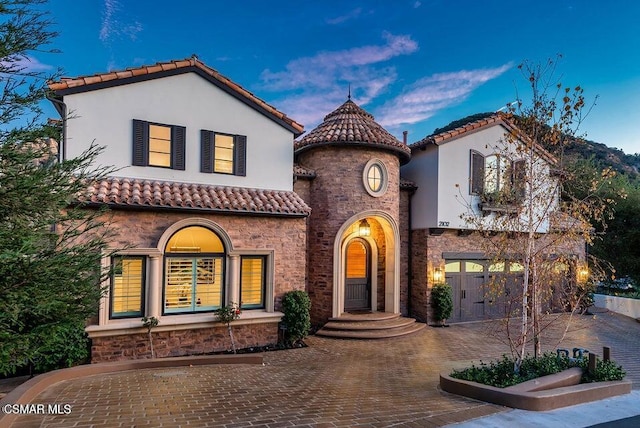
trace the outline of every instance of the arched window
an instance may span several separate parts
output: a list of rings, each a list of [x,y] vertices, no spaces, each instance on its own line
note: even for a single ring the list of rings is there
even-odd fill
[[[165,248],[164,313],[181,313],[213,311],[220,308],[224,302],[225,265],[226,255],[222,240],[213,231],[201,226],[189,226],[178,231],[170,238]]]

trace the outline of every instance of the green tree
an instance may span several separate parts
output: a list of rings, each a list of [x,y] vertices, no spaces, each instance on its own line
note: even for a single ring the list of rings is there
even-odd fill
[[[71,365],[87,356],[87,344],[83,329],[86,319],[96,314],[106,273],[100,269],[100,257],[110,255],[105,250],[109,236],[104,212],[84,207],[89,183],[106,173],[107,169],[92,169],[91,165],[100,150],[94,146],[78,158],[59,162],[57,158],[57,144],[49,137],[60,134],[59,128],[41,123],[39,105],[46,93],[46,80],[52,77],[32,66],[37,62],[32,55],[35,51],[42,53],[55,34],[47,29],[52,25],[38,0],[2,0],[0,4],[0,73],[2,101],[0,105],[0,374],[10,374],[27,367],[38,370],[47,370],[62,365]]]

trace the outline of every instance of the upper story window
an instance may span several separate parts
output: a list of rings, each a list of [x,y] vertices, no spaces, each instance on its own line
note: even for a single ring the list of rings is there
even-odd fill
[[[134,119],[133,122],[133,160],[132,164],[138,166],[149,166],[162,167],[180,170],[185,170],[185,144],[186,128],[181,126],[160,124]]]
[[[242,176],[246,176],[246,136],[226,134],[205,130],[201,130],[201,172],[208,173],[221,173]]]
[[[470,194],[475,195],[480,195],[486,197],[499,197],[503,202],[510,203],[516,202],[524,197],[525,165],[525,160],[512,161],[504,156],[497,154],[485,156],[478,152],[471,150]]]
[[[381,196],[386,192],[388,185],[388,176],[386,166],[381,160],[375,159],[371,159],[365,166],[363,173],[363,183],[366,191],[372,196],[377,197]]]

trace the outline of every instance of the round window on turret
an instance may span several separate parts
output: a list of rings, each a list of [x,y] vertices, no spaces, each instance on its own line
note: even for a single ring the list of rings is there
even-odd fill
[[[365,166],[363,173],[363,183],[366,190],[371,196],[377,197],[381,196],[386,192],[388,183],[387,171],[383,162],[378,159],[371,159]]]

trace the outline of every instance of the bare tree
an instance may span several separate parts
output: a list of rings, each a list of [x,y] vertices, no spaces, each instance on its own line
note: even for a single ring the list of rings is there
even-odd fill
[[[532,99],[525,101],[519,97],[500,114],[507,132],[493,147],[486,147],[483,153],[472,153],[472,196],[465,201],[469,211],[463,217],[470,228],[478,231],[483,237],[483,250],[491,257],[486,293],[503,314],[506,337],[516,360],[514,369],[518,371],[529,343],[533,343],[534,356],[540,356],[542,332],[558,318],[552,314],[559,311],[576,311],[588,290],[586,286],[590,273],[588,267],[586,248],[594,239],[592,222],[605,222],[610,202],[598,197],[597,190],[614,175],[610,169],[589,178],[588,191],[578,194],[568,185],[576,174],[565,154],[566,145],[581,140],[578,129],[592,106],[586,107],[582,87],[563,87],[556,75],[556,60],[550,60],[543,64],[522,63],[519,67],[528,84]]]

